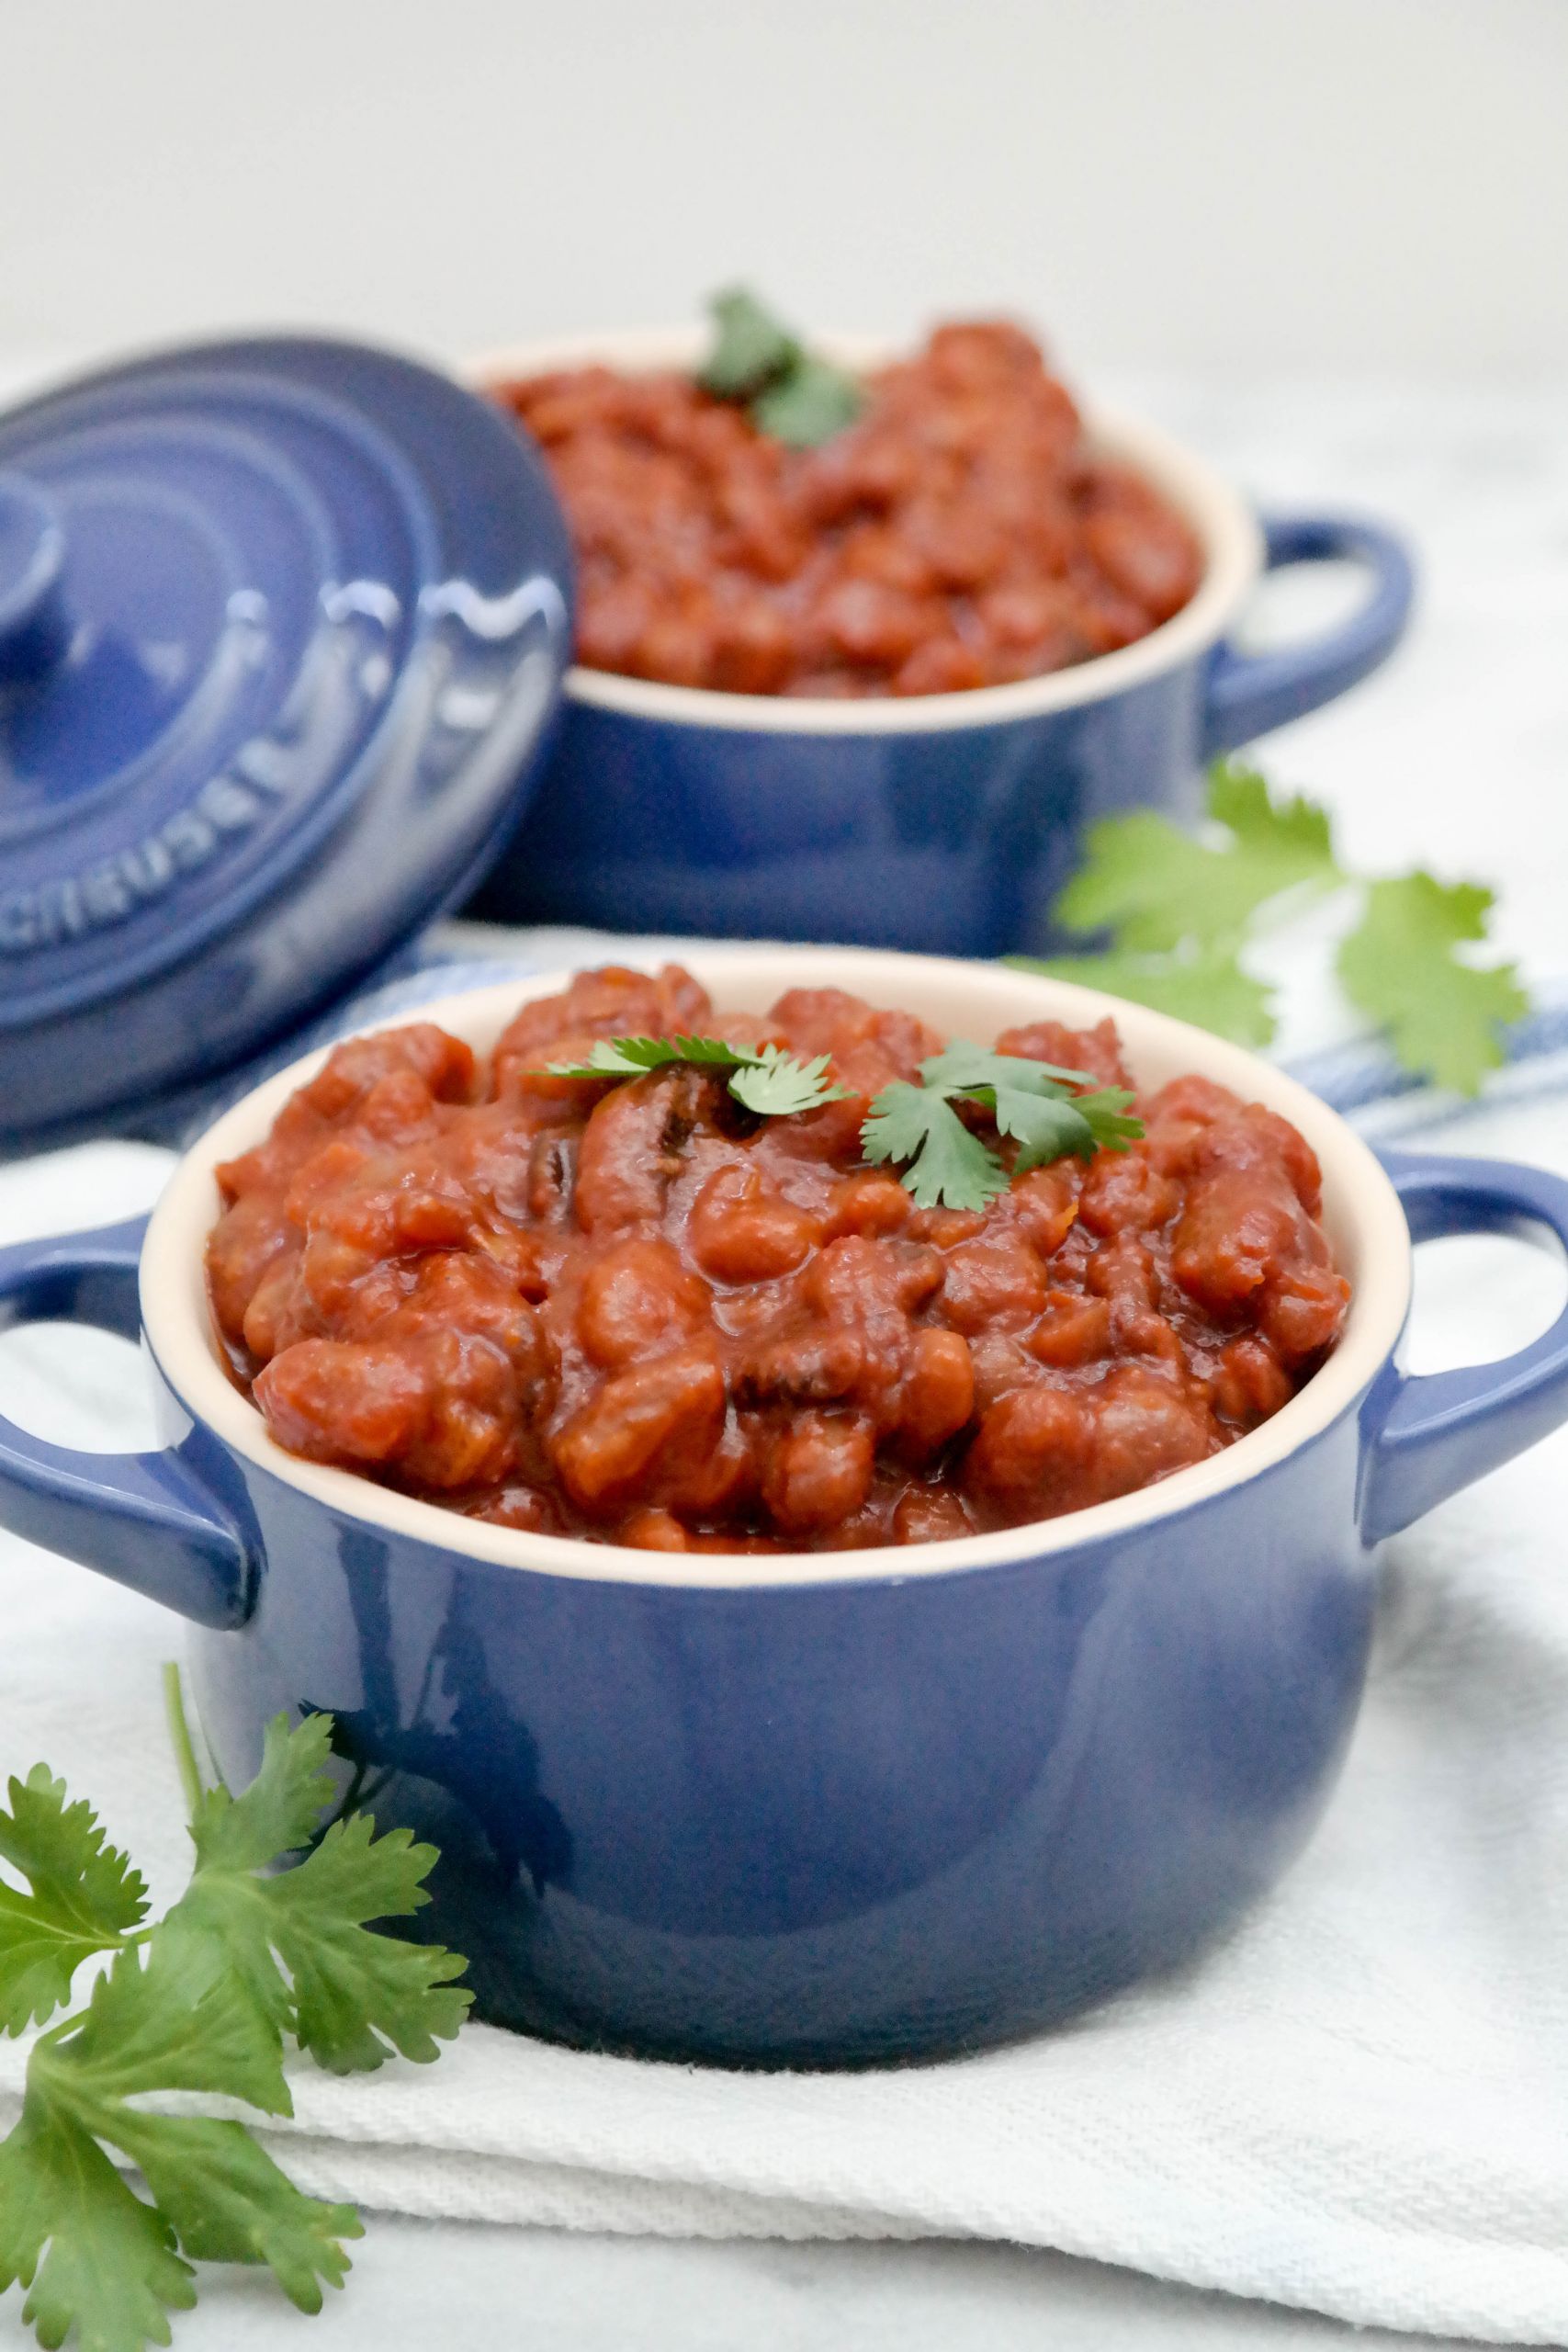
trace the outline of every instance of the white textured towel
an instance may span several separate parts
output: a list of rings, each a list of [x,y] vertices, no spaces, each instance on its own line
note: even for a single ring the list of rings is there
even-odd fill
[[[1556,1438],[1389,1546],[1382,1621],[1371,1691],[1340,1790],[1314,1845],[1269,1905],[1184,1980],[1122,1999],[1067,2032],[965,2063],[882,2074],[748,2076],[577,2054],[476,2027],[432,2070],[400,2064],[348,2083],[300,2070],[296,2125],[274,2138],[303,2186],[408,2212],[689,2235],[978,2235],[1052,2246],[1371,2324],[1506,2341],[1562,2342],[1568,2322],[1568,1437]],[[180,1647],[176,1622],[75,1567],[0,1537],[0,1769],[24,1769],[40,1756],[89,1797],[167,1894],[183,1882],[181,1805],[159,1713],[158,1662]],[[92,1338],[32,1331],[11,1340],[0,1363],[0,1407],[74,1442],[141,1441],[133,1385]],[[1425,1365],[1495,1351],[1557,1303],[1551,1269],[1497,1244],[1495,1262],[1435,1252],[1417,1323]],[[124,1215],[151,1200],[165,1157],[142,1146],[106,1145],[0,1171],[0,1239]],[[1511,1074],[1498,1101],[1431,1139],[1568,1165],[1568,1098],[1540,1063]],[[0,2129],[13,2119],[26,2049],[0,2043]]]

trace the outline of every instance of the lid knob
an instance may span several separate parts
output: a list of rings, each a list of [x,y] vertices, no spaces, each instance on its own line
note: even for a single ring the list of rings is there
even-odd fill
[[[61,589],[66,548],[63,531],[52,503],[28,481],[16,473],[0,473],[0,682],[33,676],[51,666],[65,650],[70,630]]]

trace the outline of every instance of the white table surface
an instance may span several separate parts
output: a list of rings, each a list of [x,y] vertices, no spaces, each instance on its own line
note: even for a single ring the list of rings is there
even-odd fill
[[[1386,671],[1340,705],[1272,737],[1263,759],[1270,773],[1328,801],[1354,863],[1402,868],[1418,856],[1438,874],[1491,879],[1504,897],[1498,937],[1537,972],[1568,969],[1568,391],[1427,393],[1399,386],[1226,389],[1175,381],[1121,388],[1221,464],[1265,506],[1358,506],[1404,529],[1422,562],[1421,608],[1408,644]],[[1179,2288],[1062,2256],[983,2245],[685,2243],[419,2222],[370,2214],[350,2287],[307,2333],[265,2277],[213,2272],[175,2340],[192,2352],[278,2352],[306,2341],[326,2352],[428,2352],[473,2341],[569,2346],[581,2352],[726,2352],[733,2348],[1005,2352],[1011,2346],[1176,2352],[1178,2347],[1389,2346],[1412,2341]],[[1329,583],[1294,582],[1264,599],[1260,626],[1305,619],[1333,598]],[[27,2344],[15,2296],[0,2301],[0,2352]]]
[[[261,2275],[233,2272],[204,2278],[198,2310],[175,2323],[175,2352],[459,2352],[459,2346],[525,2352],[1458,2352],[1450,2340],[1351,2329],[1324,2318],[1174,2287],[1059,2255],[1001,2245],[930,2242],[895,2245],[668,2241],[420,2222],[371,2216],[347,2289],[306,2326]],[[6,2352],[25,2343],[11,2302],[0,2335]]]

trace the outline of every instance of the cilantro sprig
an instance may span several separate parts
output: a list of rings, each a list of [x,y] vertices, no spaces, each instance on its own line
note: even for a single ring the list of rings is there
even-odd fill
[[[864,405],[865,392],[855,376],[812,353],[748,290],[738,287],[716,295],[708,305],[715,327],[714,345],[698,375],[698,381],[715,396],[744,404],[758,429],[795,448],[817,447],[852,422]]]
[[[12,2034],[54,2018],[85,1961],[107,1959],[85,2006],[49,2025],[30,2050],[20,2120],[0,2146],[0,2290],[17,2282],[28,2291],[22,2313],[46,2348],[62,2346],[73,2329],[82,2352],[134,2352],[170,2342],[169,2315],[196,2303],[196,2261],[265,2263],[298,2308],[313,2312],[350,2268],[343,2242],[363,2233],[355,2210],[301,2193],[242,2122],[226,2116],[148,2109],[145,2094],[219,2095],[275,2116],[293,2112],[282,2061],[289,2041],[333,2072],[370,2071],[394,2052],[426,2062],[457,2031],[472,1996],[453,1982],[467,1964],[454,1953],[376,1933],[368,1924],[417,1910],[436,1853],[400,1827],[379,1837],[365,1815],[321,1822],[333,1795],[330,1717],[315,1714],[292,1730],[281,1715],[267,1730],[259,1775],[243,1794],[200,1788],[172,1668],[171,1711],[191,1813],[194,1871],[185,1894],[151,1926],[144,1883],[91,1813],[41,1766],[9,1785],[9,1810],[0,1810],[0,1857],[22,1884],[0,1879],[0,2020]],[[126,2180],[109,2152],[141,2174],[146,2196]],[[305,1860],[276,1874],[271,1866],[304,1847]]]
[[[728,1090],[734,1099],[761,1116],[794,1115],[847,1097],[849,1091],[827,1079],[829,1058],[826,1054],[803,1061],[772,1042],[755,1049],[705,1036],[680,1035],[672,1037],[628,1036],[596,1043],[584,1063],[548,1065],[548,1074],[570,1079],[636,1078],[665,1067],[684,1064],[728,1073]]]
[[[959,1040],[919,1066],[919,1083],[897,1080],[877,1093],[863,1127],[863,1151],[872,1162],[906,1162],[901,1180],[919,1206],[983,1210],[1017,1175],[1066,1156],[1091,1157],[1100,1147],[1122,1151],[1144,1133],[1143,1124],[1129,1114],[1134,1096],[1124,1089],[1094,1087],[1091,1075],[1019,1057],[1000,1056]],[[964,1121],[954,1104],[975,1103],[992,1116],[1000,1136],[1015,1139],[1019,1145],[1010,1173],[997,1152]]]
[[[1108,951],[1048,958],[1010,957],[1017,967],[1096,986],[1255,1046],[1269,1044],[1276,1033],[1271,990],[1243,960],[1258,937],[1331,893],[1356,893],[1355,917],[1337,949],[1336,975],[1352,1006],[1383,1032],[1399,1063],[1415,1074],[1470,1095],[1503,1059],[1502,1030],[1530,1009],[1512,963],[1479,964],[1468,951],[1485,939],[1494,894],[1474,883],[1442,884],[1422,869],[1383,878],[1355,876],[1336,853],[1328,813],[1302,796],[1275,795],[1256,769],[1222,760],[1209,773],[1206,829],[1195,835],[1152,810],[1106,820],[1090,831],[1086,863],[1055,903],[1055,917],[1070,933],[1109,933]]]
[[[862,1152],[872,1163],[906,1163],[900,1180],[919,1205],[981,1209],[1006,1189],[1011,1178],[999,1155],[961,1118],[953,1104],[968,1101],[990,1114],[1000,1135],[1017,1141],[1013,1175],[1069,1154],[1089,1157],[1100,1147],[1121,1149],[1144,1133],[1141,1122],[1127,1114],[1134,1096],[1122,1089],[1096,1089],[1091,1074],[1026,1058],[998,1055],[958,1040],[919,1066],[919,1082],[896,1081],[876,1094],[862,1125]],[[803,1062],[772,1043],[755,1050],[707,1037],[679,1035],[671,1038],[625,1037],[597,1042],[584,1063],[548,1065],[549,1075],[576,1079],[633,1079],[680,1063],[727,1071],[730,1094],[761,1115],[791,1116],[852,1095],[852,1091],[828,1079],[831,1057],[825,1054]]]

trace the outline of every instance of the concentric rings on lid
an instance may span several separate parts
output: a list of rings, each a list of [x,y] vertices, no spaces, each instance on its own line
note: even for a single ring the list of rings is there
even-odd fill
[[[414,930],[466,892],[522,808],[570,652],[570,559],[561,518],[537,461],[503,418],[444,376],[399,357],[337,342],[283,337],[232,343],[150,358],[51,393],[0,420],[0,1134],[12,1139],[152,1098],[228,1067],[373,970]]]

